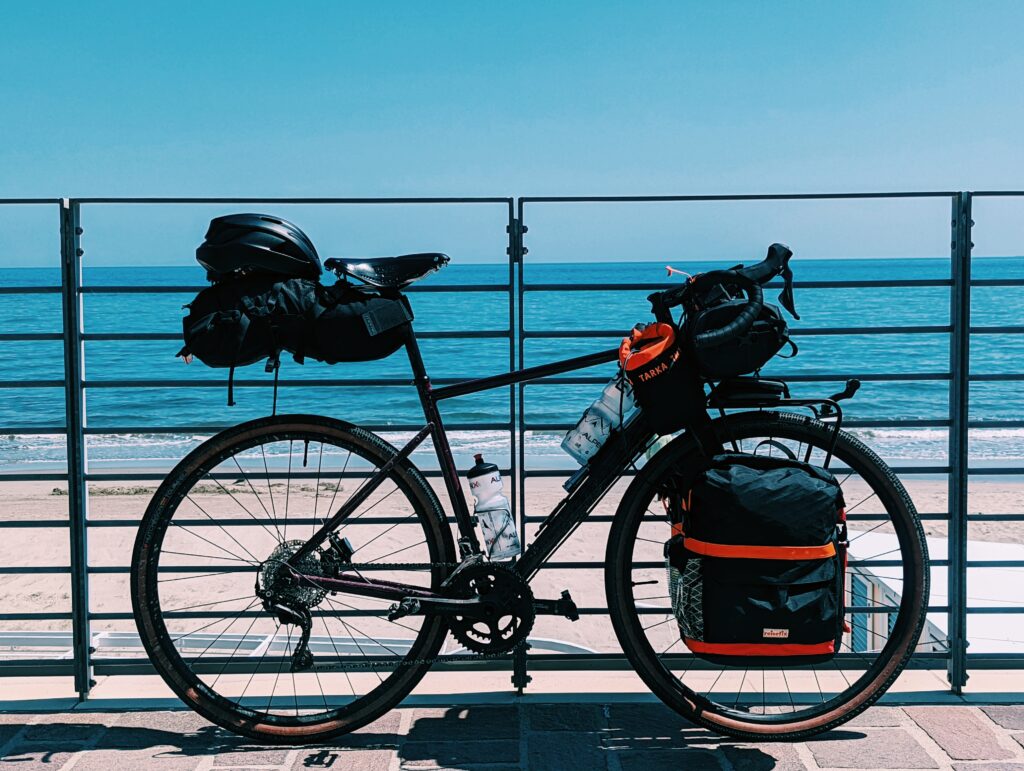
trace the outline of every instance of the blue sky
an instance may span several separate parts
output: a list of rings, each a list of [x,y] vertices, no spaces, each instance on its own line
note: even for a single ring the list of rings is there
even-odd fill
[[[94,2],[4,3],[0,28],[0,197],[132,195],[515,195],[788,192],[855,190],[1024,188],[1024,101],[1018,92],[1024,79],[1024,4],[1007,2],[791,3],[470,3],[249,2],[163,3]],[[1022,234],[1009,215],[999,226],[999,253]],[[897,223],[882,228],[902,250]],[[807,209],[822,222],[846,217]],[[629,213],[622,224],[641,228],[644,221]],[[747,242],[722,236],[730,248],[745,249]]]

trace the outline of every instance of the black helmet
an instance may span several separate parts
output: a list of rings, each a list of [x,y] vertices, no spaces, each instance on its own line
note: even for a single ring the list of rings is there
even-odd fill
[[[224,276],[240,271],[268,273],[315,279],[322,274],[321,262],[310,239],[294,224],[274,216],[258,214],[233,214],[212,219],[203,243],[196,250],[197,261],[208,271],[211,278]]]

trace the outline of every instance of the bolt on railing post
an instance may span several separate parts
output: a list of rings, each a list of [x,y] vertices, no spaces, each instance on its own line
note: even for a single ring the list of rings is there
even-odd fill
[[[76,201],[62,198],[60,206],[61,266],[61,291],[62,295],[68,490],[74,687],[81,700],[86,699],[93,684],[91,677],[91,635],[89,619],[89,594],[86,526],[88,497],[84,475],[86,465],[84,432],[85,408],[82,384],[83,370],[81,279],[80,207]]]
[[[970,192],[961,192],[952,198],[951,276],[951,311],[949,412],[950,416],[948,502],[949,517],[948,538],[948,596],[949,600],[948,635],[950,650],[948,677],[953,692],[959,694],[967,681],[967,570],[969,437],[968,432],[969,406],[971,261],[972,238],[971,197]]]

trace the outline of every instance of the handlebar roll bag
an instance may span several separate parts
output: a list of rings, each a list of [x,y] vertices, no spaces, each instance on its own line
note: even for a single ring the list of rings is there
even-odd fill
[[[843,494],[835,478],[827,470],[788,458],[724,453],[716,457],[662,496],[671,524],[671,536],[665,546],[671,604],[683,643],[698,657],[720,664],[739,666],[814,664],[829,661],[842,646],[844,632],[847,535]]]
[[[788,327],[777,307],[766,303],[748,331],[738,336],[717,345],[695,343],[701,333],[721,328],[731,322],[747,304],[743,299],[732,299],[712,306],[688,316],[684,328],[694,360],[702,376],[713,379],[720,379],[751,374],[759,370],[788,343],[795,349],[788,336]]]
[[[654,431],[660,435],[670,434],[691,425],[696,410],[705,410],[705,396],[702,382],[694,367],[683,357],[674,325],[659,322],[654,324],[638,325],[623,340],[619,350],[620,364],[631,385],[635,400]]]

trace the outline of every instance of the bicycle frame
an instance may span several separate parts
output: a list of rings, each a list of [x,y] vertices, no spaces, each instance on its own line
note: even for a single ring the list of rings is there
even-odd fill
[[[427,424],[387,463],[361,486],[288,561],[294,569],[301,559],[319,547],[386,478],[393,467],[407,457],[429,435],[432,439],[447,492],[452,504],[459,533],[460,558],[481,554],[480,545],[437,404],[443,400],[525,382],[613,361],[618,358],[618,348],[498,375],[474,379],[435,389],[431,386],[413,329],[409,325],[404,343]],[[542,524],[537,537],[511,567],[529,582],[550,556],[589,514],[620,476],[622,472],[656,437],[640,413],[636,413],[612,434],[582,473],[577,483]],[[360,577],[338,577],[304,576],[296,570],[297,574],[327,590],[399,601],[406,597],[434,598],[440,596],[425,588]]]

